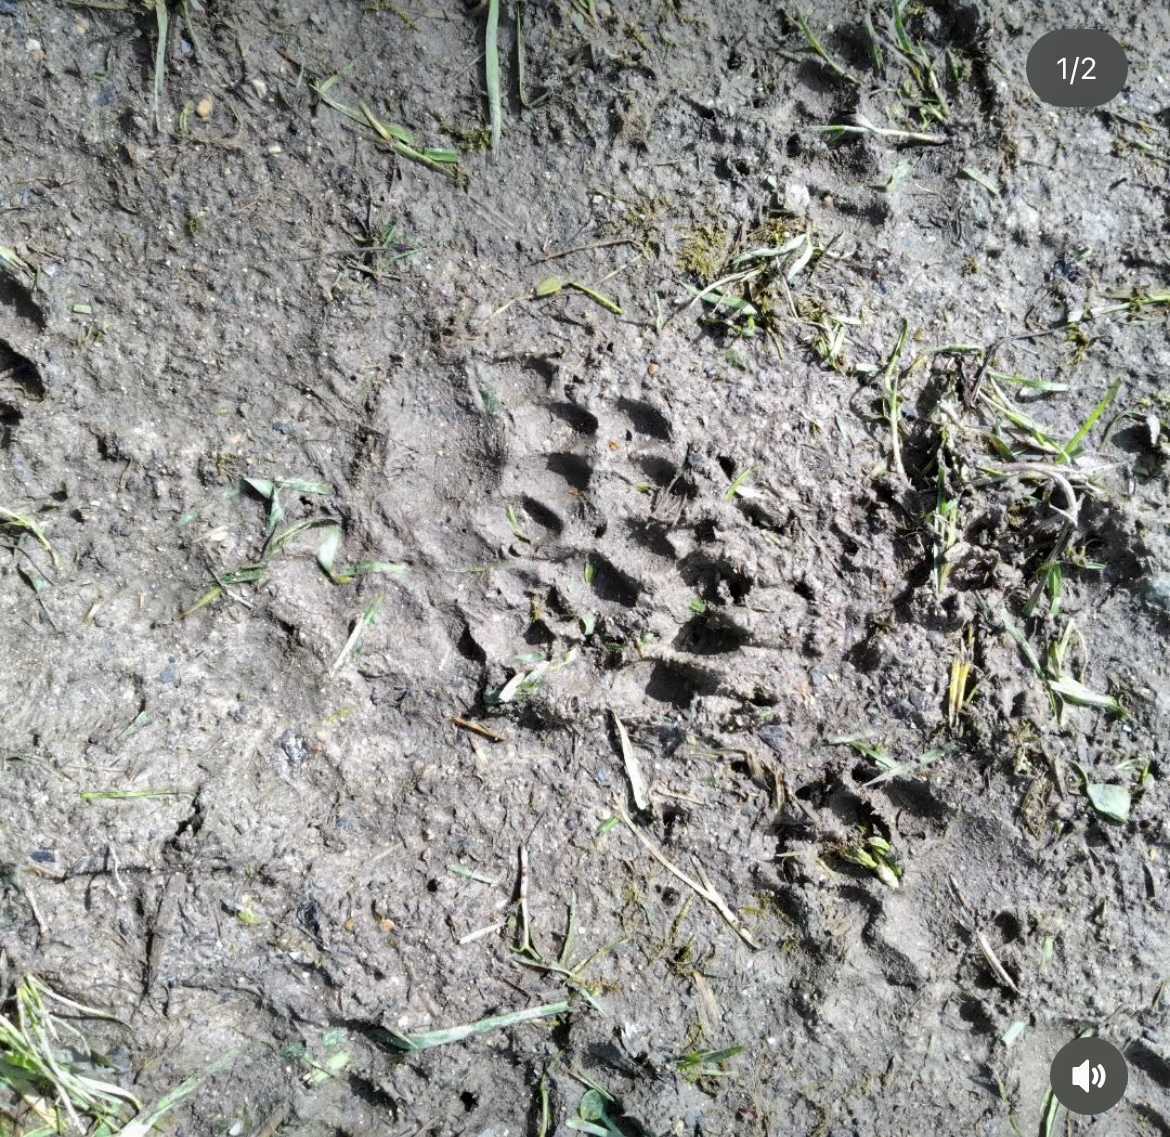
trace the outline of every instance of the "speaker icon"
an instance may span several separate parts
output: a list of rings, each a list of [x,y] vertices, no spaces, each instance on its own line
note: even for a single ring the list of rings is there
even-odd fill
[[[1125,1057],[1117,1048],[1099,1036],[1083,1034],[1063,1045],[1054,1058],[1050,1068],[1050,1085],[1055,1098],[1073,1114],[1096,1115],[1116,1106],[1125,1095],[1129,1078]]]
[[[1071,1081],[1073,1086],[1079,1088],[1086,1093],[1104,1086],[1106,1082],[1106,1069],[1102,1064],[1091,1065],[1089,1058],[1085,1060],[1071,1070]]]

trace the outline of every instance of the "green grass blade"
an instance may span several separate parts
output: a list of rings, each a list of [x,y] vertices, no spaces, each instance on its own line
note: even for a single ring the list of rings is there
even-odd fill
[[[161,798],[180,795],[183,791],[175,789],[131,790],[83,791],[78,794],[85,803],[104,800],[131,800]]]
[[[1092,690],[1070,675],[1062,675],[1057,678],[1048,680],[1049,689],[1066,702],[1079,706],[1103,710],[1120,716],[1124,713],[1123,707],[1115,697]]]
[[[158,1124],[179,1105],[194,1094],[208,1077],[225,1069],[238,1056],[236,1051],[221,1059],[203,1072],[187,1079],[163,1097],[151,1108],[142,1112],[117,1133],[117,1137],[148,1137]]]
[[[157,30],[157,38],[154,62],[153,81],[153,98],[156,129],[162,132],[161,109],[164,83],[169,24],[169,14],[166,0],[154,0]]]
[[[40,527],[28,517],[0,507],[0,527],[8,527],[27,530],[50,556],[55,569],[60,567],[57,554]]]
[[[623,309],[613,300],[601,293],[579,282],[569,281],[566,286],[585,295],[602,307],[619,317],[624,314]]]
[[[328,675],[330,679],[334,678],[338,672],[358,647],[368,628],[376,623],[382,604],[380,596],[370,603],[356,622],[346,642],[329,671]]]
[[[413,1052],[458,1042],[496,1030],[566,1013],[570,1010],[570,1002],[563,1000],[497,1016],[488,1017],[475,1022],[446,1029],[409,1036],[390,1031],[392,1040],[399,1049]]]
[[[336,580],[334,573],[334,563],[342,541],[342,531],[340,526],[334,525],[327,531],[317,552],[316,558],[320,567],[331,580]]]
[[[723,496],[725,501],[732,502],[737,497],[741,495],[745,486],[750,482],[755,472],[755,467],[749,467],[735,477],[729,485]]]
[[[498,148],[502,127],[502,112],[498,42],[499,0],[488,0],[488,4],[485,33],[485,74],[489,112],[490,136],[490,145],[493,152]]]
[[[798,12],[796,16],[797,23],[807,43],[812,51],[832,73],[844,81],[855,86],[859,85],[858,80],[833,58],[809,26],[803,14]]]
[[[1085,440],[1103,416],[1110,408],[1115,400],[1121,386],[1120,381],[1115,381],[1109,388],[1106,393],[1074,435],[1061,449],[1057,460],[1062,463],[1066,463],[1070,461],[1080,452]]]

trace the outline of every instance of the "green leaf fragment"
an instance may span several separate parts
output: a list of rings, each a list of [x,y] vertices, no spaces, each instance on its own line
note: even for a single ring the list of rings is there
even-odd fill
[[[1124,709],[1115,697],[1094,691],[1071,676],[1062,675],[1047,681],[1049,689],[1063,700],[1074,705],[1106,710],[1117,715],[1124,714]]]
[[[1093,808],[1104,817],[1123,824],[1130,820],[1131,793],[1128,788],[1117,785],[1093,782],[1086,785],[1086,793]]]
[[[302,1080],[307,1087],[311,1088],[317,1086],[338,1076],[350,1064],[351,1056],[347,1051],[339,1051],[328,1056],[323,1063],[312,1063],[309,1059],[304,1060],[312,1066],[303,1076]]]
[[[380,596],[370,603],[356,622],[345,644],[328,673],[329,678],[333,679],[344,664],[356,651],[368,628],[376,623],[383,602]]]
[[[415,1035],[404,1035],[391,1031],[387,1033],[395,1046],[408,1052],[413,1052],[462,1041],[492,1031],[566,1013],[570,1010],[570,1002],[559,1001],[497,1016],[488,1017],[472,1023]]]
[[[972,167],[963,167],[960,172],[965,177],[979,185],[994,196],[999,196],[1001,191],[997,182],[991,177]]]
[[[346,584],[363,575],[404,575],[408,570],[408,566],[400,563],[377,561],[362,561],[343,569],[335,569],[335,563],[342,541],[342,529],[334,523],[327,532],[317,552],[317,560],[320,567],[335,584]]]

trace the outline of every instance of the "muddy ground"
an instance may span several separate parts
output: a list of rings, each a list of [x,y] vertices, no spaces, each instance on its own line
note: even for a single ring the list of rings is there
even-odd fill
[[[1168,11],[1136,2],[911,4],[902,49],[888,10],[836,2],[806,14],[834,69],[811,52],[792,8],[759,0],[503,5],[501,135],[489,154],[481,11],[424,3],[175,3],[154,106],[156,14],[140,6],[0,1],[0,508],[0,739],[5,983],[28,974],[125,1022],[85,1024],[115,1079],[152,1099],[233,1054],[169,1123],[181,1134],[540,1134],[567,1131],[591,1082],[610,1093],[609,1122],[623,1134],[1170,1134],[1166,823],[1170,600],[1167,446]],[[1047,108],[1027,88],[1023,62],[1037,36],[1057,25],[1106,27],[1126,46],[1130,82],[1106,111]],[[1124,1048],[1132,1073],[1126,1101],[1101,1118],[1068,1118],[1045,1102],[1051,1056],[1084,1028]],[[406,1055],[395,1039],[565,1000],[569,1012]],[[429,147],[461,150],[460,166],[419,164],[384,145],[359,104]],[[925,139],[817,131],[855,115]],[[522,13],[525,68],[520,102],[515,30]],[[340,536],[330,580],[316,552]]]

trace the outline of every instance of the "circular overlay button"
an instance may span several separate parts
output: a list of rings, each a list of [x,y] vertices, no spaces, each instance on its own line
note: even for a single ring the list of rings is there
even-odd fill
[[[1026,60],[1026,76],[1033,90],[1044,102],[1060,107],[1091,107],[1103,105],[1118,95],[1127,83],[1128,61],[1123,47],[1106,31],[1082,28],[1065,28],[1047,32],[1032,47]]]
[[[1050,1073],[1051,1088],[1055,1096],[1070,1112],[1092,1115],[1106,1111],[1118,1103],[1124,1095],[1128,1082],[1128,1069],[1124,1058],[1117,1048],[1099,1037],[1082,1037],[1074,1040],[1063,1047],[1053,1061]]]

